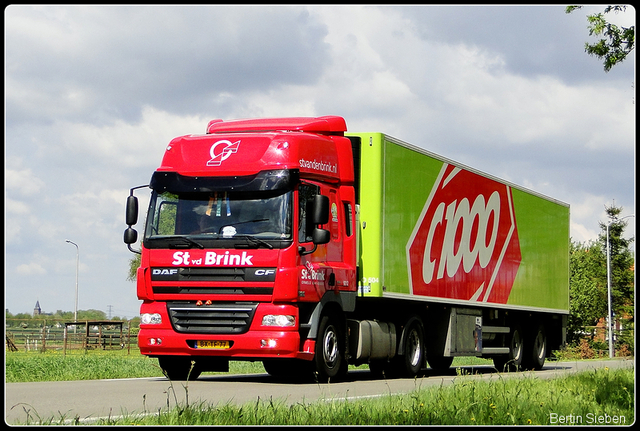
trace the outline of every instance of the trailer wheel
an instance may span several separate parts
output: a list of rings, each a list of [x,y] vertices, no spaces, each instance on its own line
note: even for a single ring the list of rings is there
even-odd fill
[[[158,359],[160,367],[169,380],[175,381],[196,380],[203,371],[198,367],[197,363],[191,364],[194,359],[190,357],[172,356],[160,356]]]
[[[525,367],[536,370],[541,370],[545,362],[547,347],[547,340],[545,330],[543,325],[538,325],[535,330],[531,332],[530,342],[524,346],[526,347],[525,354]]]
[[[398,357],[400,371],[404,374],[411,377],[416,376],[421,369],[425,361],[426,350],[425,347],[423,330],[420,321],[416,319],[405,329],[405,333],[403,335],[403,355]]]
[[[345,358],[345,345],[344,331],[337,318],[331,315],[324,315],[321,319],[318,332],[318,337],[316,341],[315,360],[318,381],[323,382],[342,377],[347,371],[347,364]]]
[[[508,355],[494,357],[494,366],[500,371],[515,371],[522,368],[524,359],[524,343],[525,341],[522,329],[519,325],[514,328],[510,334],[510,341],[508,346],[510,351]]]

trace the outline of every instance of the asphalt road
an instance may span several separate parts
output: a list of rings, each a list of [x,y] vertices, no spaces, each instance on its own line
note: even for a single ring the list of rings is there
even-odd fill
[[[613,368],[634,368],[634,360],[608,360],[606,361],[550,362],[539,372],[497,373],[491,366],[481,366],[453,368],[446,373],[437,373],[429,368],[416,379],[374,379],[367,369],[351,371],[344,382],[325,384],[283,382],[264,374],[242,375],[203,375],[197,380],[188,383],[188,400],[191,405],[200,401],[216,405],[224,405],[230,403],[241,404],[271,399],[293,404],[299,402],[308,403],[325,400],[363,399],[410,392],[417,388],[451,384],[457,377],[458,370],[479,379],[514,378],[533,375],[538,378],[553,378],[573,372],[606,367]],[[185,382],[171,382],[164,378],[140,378],[133,379],[93,380],[55,382],[5,383],[5,421],[9,424],[36,422],[53,418],[56,422],[78,419],[82,422],[90,422],[101,417],[116,417],[126,414],[151,414],[175,405],[176,401],[185,405],[187,393]]]

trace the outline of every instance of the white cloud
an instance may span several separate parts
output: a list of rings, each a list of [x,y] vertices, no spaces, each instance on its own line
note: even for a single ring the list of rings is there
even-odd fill
[[[570,226],[570,232],[571,240],[575,242],[585,243],[587,242],[594,241],[598,238],[599,231],[591,229],[586,226],[582,224],[571,221]]]
[[[35,262],[33,262],[26,264],[22,264],[16,267],[16,272],[20,275],[30,276],[33,275],[43,275],[47,273],[47,272],[40,264]]]
[[[204,133],[209,118],[198,116],[183,116],[168,113],[146,105],[142,110],[141,120],[132,124],[119,118],[113,124],[101,125],[63,121],[56,123],[52,128],[53,133],[58,136],[65,154],[75,154],[100,164],[109,165],[117,164],[122,167],[129,168],[138,168],[142,166],[148,166],[150,160],[159,161],[169,141],[175,136],[197,133]]]
[[[599,223],[607,223],[609,219],[605,209],[612,206],[618,207],[622,204],[607,197],[588,193],[581,193],[575,197],[571,206],[571,236],[574,241],[584,242],[597,240],[598,236],[603,233]],[[626,229],[623,236],[630,238],[635,236],[635,224],[632,218]],[[634,209],[631,207],[627,208],[623,206],[623,210],[622,217],[633,214]]]
[[[5,209],[7,214],[24,215],[30,213],[30,208],[26,203],[12,199],[6,197],[5,202]]]
[[[9,169],[5,169],[5,186],[9,192],[15,192],[22,195],[30,196],[40,192],[44,186],[44,182],[36,176],[33,173],[31,169],[23,169],[19,170]]]

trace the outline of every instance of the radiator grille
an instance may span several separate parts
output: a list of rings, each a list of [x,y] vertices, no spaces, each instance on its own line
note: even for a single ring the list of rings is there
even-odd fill
[[[183,333],[224,334],[239,334],[247,332],[251,324],[258,303],[213,303],[209,305],[203,305],[197,306],[195,301],[167,302],[167,307],[171,322],[176,332]]]

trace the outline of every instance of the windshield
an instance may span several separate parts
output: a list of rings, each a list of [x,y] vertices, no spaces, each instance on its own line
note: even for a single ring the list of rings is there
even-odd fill
[[[245,246],[248,242],[257,247],[261,242],[270,247],[274,245],[268,241],[292,241],[292,191],[282,191],[268,192],[210,192],[188,193],[153,192],[148,213],[144,240],[147,247],[155,248],[171,246],[190,247],[230,247],[229,241],[235,243],[239,241]]]

